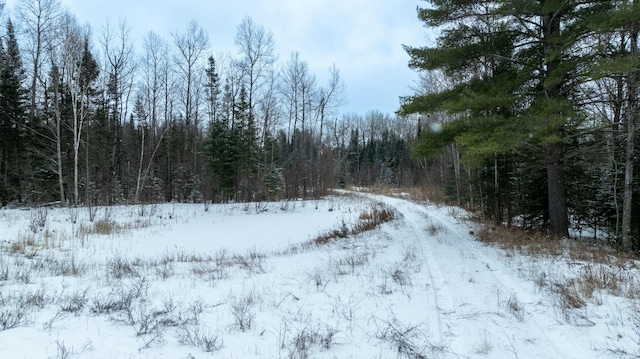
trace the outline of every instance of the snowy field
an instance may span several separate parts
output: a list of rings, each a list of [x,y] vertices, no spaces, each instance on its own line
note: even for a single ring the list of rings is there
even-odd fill
[[[593,290],[587,295],[569,279],[588,272],[606,281],[612,269],[566,256],[526,256],[476,241],[477,229],[460,209],[411,202],[405,199],[355,193],[343,193],[317,201],[217,205],[169,204],[88,209],[64,209],[0,210],[0,358],[502,358],[630,358],[640,356],[640,307],[636,299],[638,271],[633,262],[626,262],[613,270],[618,290]],[[374,213],[386,210],[394,212],[395,219],[373,230],[354,234]]]

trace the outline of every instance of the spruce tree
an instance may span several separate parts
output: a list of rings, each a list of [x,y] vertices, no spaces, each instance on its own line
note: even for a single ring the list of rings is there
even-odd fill
[[[220,92],[220,77],[217,71],[216,64],[214,57],[210,56],[208,59],[208,66],[205,70],[206,78],[207,81],[205,86],[207,101],[209,118],[210,124],[216,122],[218,118],[219,114],[220,107],[219,102]]]
[[[28,148],[28,138],[25,126],[26,116],[26,92],[22,85],[25,77],[19,50],[12,21],[8,20],[6,30],[6,45],[0,41],[0,131],[1,135],[0,142],[0,200],[4,205],[8,200],[24,200],[26,181],[24,175],[28,165],[25,161]]]

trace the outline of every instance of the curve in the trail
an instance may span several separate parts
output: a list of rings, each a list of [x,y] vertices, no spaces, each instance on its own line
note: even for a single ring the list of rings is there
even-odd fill
[[[434,308],[428,308],[430,320],[437,324],[437,329],[432,331],[433,338],[438,342],[445,342],[464,330],[454,330],[458,325],[455,321],[456,314],[450,282],[462,279],[465,268],[454,268],[447,262],[455,251],[452,247],[469,254],[463,260],[481,262],[468,264],[477,268],[480,264],[492,268],[485,273],[496,288],[504,288],[505,292],[515,293],[525,303],[534,306],[543,301],[539,294],[533,293],[531,289],[518,283],[521,279],[515,277],[505,264],[488,257],[481,251],[471,234],[457,219],[435,206],[426,204],[418,204],[401,198],[359,193],[362,195],[388,205],[400,214],[400,226],[404,228],[402,238],[396,238],[411,243],[418,249],[425,265],[430,295],[433,297]],[[527,313],[527,317],[522,325],[529,331],[528,335],[536,337],[540,346],[535,357],[552,358],[591,358],[595,353],[587,348],[581,348],[571,342],[570,334],[563,333],[552,311],[547,309]],[[465,287],[465,283],[458,282],[456,285],[457,295],[464,295],[459,291],[474,291],[483,290],[486,295],[487,288],[479,289],[469,285]],[[429,225],[437,226],[442,229],[438,239],[427,230]],[[446,268],[446,273],[441,269]]]

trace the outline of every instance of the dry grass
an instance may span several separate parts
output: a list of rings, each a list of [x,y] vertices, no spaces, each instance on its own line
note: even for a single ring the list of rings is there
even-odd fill
[[[603,304],[602,295],[611,295],[635,300],[640,299],[640,280],[637,275],[636,260],[623,253],[619,253],[603,245],[598,245],[572,240],[560,240],[538,233],[527,232],[517,228],[495,227],[487,226],[475,235],[479,241],[497,246],[503,250],[508,258],[522,255],[538,259],[544,259],[559,263],[565,262],[572,269],[557,271],[535,261],[531,262],[530,275],[538,287],[552,294],[557,304],[565,314],[569,311],[585,307],[588,303]]]
[[[318,246],[332,243],[339,239],[344,238],[351,235],[355,235],[372,230],[384,223],[392,221],[395,217],[394,211],[383,203],[372,204],[370,208],[360,213],[358,221],[350,227],[343,221],[340,228],[334,229],[320,235],[311,241],[306,245],[312,245],[314,244]]]
[[[99,234],[100,235],[109,235],[113,234],[118,233],[122,230],[121,226],[116,223],[115,221],[107,219],[96,220],[93,224],[84,225],[86,224],[80,224],[76,234],[79,237]]]
[[[125,233],[135,230],[147,228],[153,225],[152,221],[148,218],[144,219],[139,219],[137,218],[132,222],[121,224],[109,218],[105,218],[97,220],[91,224],[86,225],[81,223],[76,234],[79,237],[94,235],[113,235]]]
[[[14,254],[20,254],[28,258],[36,257],[39,251],[63,247],[62,244],[66,239],[66,233],[62,232],[56,233],[47,229],[45,229],[36,233],[30,232],[24,232],[19,234],[17,239],[8,246],[9,251]]]
[[[515,227],[509,228],[501,226],[484,226],[484,228],[475,234],[477,240],[485,243],[497,245],[509,254],[523,254],[528,256],[549,258],[561,256],[565,256],[572,261],[604,264],[618,267],[629,266],[635,267],[635,263],[634,259],[626,254],[617,252],[605,245],[597,244],[575,240],[558,240],[557,238],[537,232],[530,232]]]
[[[528,232],[517,228],[513,228],[489,226],[484,226],[476,235],[477,240],[486,243],[496,245],[510,254],[516,253],[538,257],[558,256],[562,254],[564,249],[560,241],[550,236],[535,232]]]
[[[427,228],[428,233],[433,236],[434,235],[435,235],[443,228],[440,226],[436,226],[435,224],[431,223]]]
[[[362,212],[359,217],[359,222],[351,229],[350,234],[355,235],[364,232],[372,230],[376,228],[380,225],[388,222],[394,219],[394,214],[392,210],[388,207],[380,203],[374,206],[373,206],[367,211]]]
[[[360,188],[359,190],[371,193],[389,196],[406,198],[415,202],[445,205],[451,204],[451,200],[438,186],[432,185],[426,185],[428,186],[417,187],[397,188],[386,186],[378,186],[364,189]]]
[[[436,186],[424,186],[422,187],[415,187],[404,189],[403,188],[403,192],[408,193],[410,199],[414,201],[423,202],[427,202],[436,204],[440,204],[444,205],[451,204],[451,199],[444,193],[440,187]]]
[[[560,306],[563,310],[572,309],[578,309],[584,307],[587,303],[585,296],[581,289],[583,283],[577,278],[572,278],[552,283],[551,288],[551,292],[556,294],[559,301]]]
[[[115,222],[111,220],[103,219],[94,222],[94,226],[93,231],[94,234],[107,235],[114,233],[119,230],[120,226]]]

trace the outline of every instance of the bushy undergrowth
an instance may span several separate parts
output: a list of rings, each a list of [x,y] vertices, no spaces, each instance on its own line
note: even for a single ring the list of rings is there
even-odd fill
[[[561,240],[538,233],[531,233],[515,228],[487,226],[475,235],[479,241],[500,247],[508,258],[515,258],[521,254],[535,260],[528,261],[527,268],[519,269],[532,279],[539,289],[546,291],[552,295],[556,305],[567,321],[573,324],[581,324],[588,320],[582,313],[576,317],[576,310],[580,310],[589,304],[602,305],[604,295],[620,297],[636,301],[640,300],[640,279],[637,275],[637,261],[625,254],[618,253],[602,244],[587,243],[576,240]],[[557,270],[553,263],[568,264],[569,270]]]
[[[387,196],[405,198],[418,203],[431,203],[439,205],[447,205],[452,203],[451,198],[444,193],[440,186],[432,185],[426,185],[426,186],[402,188],[397,188],[385,186],[380,186],[369,188],[360,188],[359,190]]]
[[[340,227],[329,231],[318,236],[308,244],[314,244],[319,246],[328,244],[340,239],[349,236],[355,235],[372,230],[384,223],[392,221],[395,217],[394,210],[382,203],[374,203],[366,210],[361,212],[356,223],[349,225],[343,221]]]

